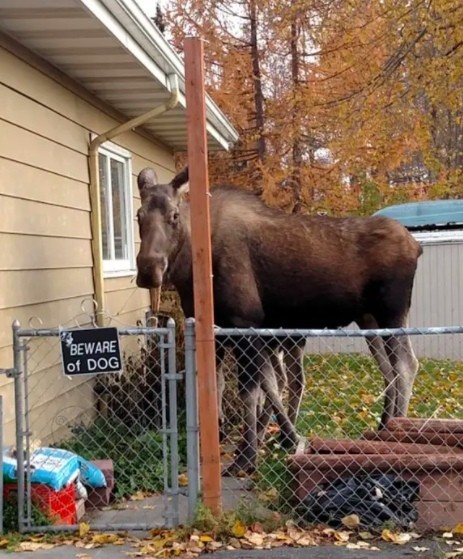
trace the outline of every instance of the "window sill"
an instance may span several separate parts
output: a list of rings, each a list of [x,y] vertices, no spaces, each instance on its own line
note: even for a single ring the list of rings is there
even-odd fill
[[[135,276],[137,272],[136,270],[123,270],[119,271],[104,271],[104,279],[108,279],[126,277],[133,277],[135,280]]]

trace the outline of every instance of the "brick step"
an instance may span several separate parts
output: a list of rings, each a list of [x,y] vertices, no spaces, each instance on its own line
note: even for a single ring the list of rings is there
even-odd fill
[[[434,431],[420,431],[416,430],[412,431],[393,431],[384,429],[380,431],[365,431],[362,436],[362,440],[393,442],[410,443],[429,444],[439,446],[456,447],[463,448],[463,433],[456,433],[452,434],[448,433],[437,433]]]
[[[337,472],[343,472],[347,470],[355,472],[361,471],[368,472],[375,470],[383,471],[402,470],[414,471],[431,470],[446,471],[450,469],[457,471],[463,471],[463,453],[450,453],[446,454],[332,454],[299,454],[288,457],[288,463],[291,470],[295,472],[305,469],[325,471],[330,470]]]
[[[463,435],[463,420],[451,419],[430,419],[420,418],[398,417],[389,420],[386,425],[386,429],[389,431],[404,431],[408,432],[421,431],[450,434],[459,434]]]
[[[312,437],[308,442],[308,447],[305,452],[308,454],[378,454],[396,455],[405,454],[428,454],[432,453],[441,454],[454,454],[463,453],[463,449],[456,447],[450,447],[443,445],[439,445],[397,442],[362,440],[338,439],[325,439],[318,437]]]
[[[302,502],[309,492],[328,482],[361,474],[395,473],[404,479],[412,479],[420,482],[420,498],[417,504],[419,519],[417,523],[417,529],[435,530],[455,525],[463,520],[463,421],[453,420],[432,420],[399,418],[388,423],[388,429],[377,432],[367,430],[359,440],[339,440],[314,437],[309,440],[307,450],[288,457],[288,465],[294,477],[294,495],[297,503]]]

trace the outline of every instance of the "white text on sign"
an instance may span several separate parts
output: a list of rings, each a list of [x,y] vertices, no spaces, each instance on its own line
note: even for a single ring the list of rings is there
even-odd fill
[[[70,347],[70,356],[83,355],[102,353],[113,353],[117,352],[117,344],[115,340],[110,341],[92,342],[73,343]]]

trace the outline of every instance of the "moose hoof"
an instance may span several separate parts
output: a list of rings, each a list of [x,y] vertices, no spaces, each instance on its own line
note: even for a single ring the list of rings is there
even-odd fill
[[[298,444],[299,440],[299,436],[295,432],[281,437],[280,443],[282,448],[286,450],[290,451],[296,448]]]

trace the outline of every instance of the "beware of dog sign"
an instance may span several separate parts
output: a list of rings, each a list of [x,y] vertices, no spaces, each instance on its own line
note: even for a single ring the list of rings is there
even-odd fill
[[[60,340],[62,361],[64,374],[70,376],[120,372],[122,368],[122,360],[121,356],[118,332],[117,328],[113,327],[106,327],[104,328],[80,329],[62,329],[60,332]]]

